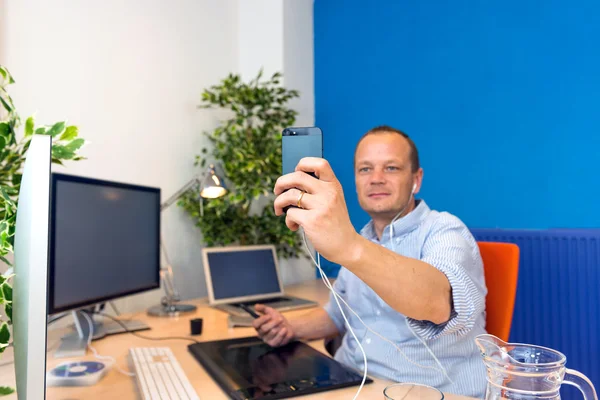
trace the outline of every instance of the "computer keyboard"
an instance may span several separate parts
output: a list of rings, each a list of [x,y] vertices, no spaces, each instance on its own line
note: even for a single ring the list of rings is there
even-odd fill
[[[168,347],[137,347],[135,348],[130,348],[130,354],[134,367],[139,389],[144,400],[200,400],[176,358]]]

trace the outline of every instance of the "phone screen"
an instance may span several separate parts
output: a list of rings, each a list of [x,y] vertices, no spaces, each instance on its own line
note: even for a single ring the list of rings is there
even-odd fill
[[[309,128],[286,128],[282,134],[282,171],[284,175],[295,171],[295,169],[300,160],[305,157],[314,157],[323,158],[322,132],[319,128],[311,127]]]

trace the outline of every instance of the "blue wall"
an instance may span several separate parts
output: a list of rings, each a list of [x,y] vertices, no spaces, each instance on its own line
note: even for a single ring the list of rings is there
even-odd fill
[[[316,0],[314,8],[316,124],[324,130],[325,157],[330,161],[343,185],[353,223],[358,228],[369,220],[356,201],[352,167],[352,154],[358,138],[373,125],[388,124],[404,130],[413,137],[420,150],[425,174],[422,196],[434,209],[451,211],[472,227],[533,228],[564,227],[600,227],[600,1],[566,1],[562,0],[482,2],[460,0],[444,1],[394,1]]]
[[[325,155],[343,184],[352,221],[358,230],[369,218],[360,208],[356,199],[352,167],[352,155],[357,141],[364,132],[375,125],[388,124],[404,130],[412,136],[420,150],[425,174],[421,195],[433,208],[453,212],[472,228],[600,228],[600,2],[590,0],[498,1],[494,2],[458,0],[438,1],[401,0],[397,1],[315,0],[315,76],[316,124],[324,130]],[[523,334],[518,340],[565,347],[574,368],[580,368],[597,380],[600,369],[581,362],[587,357],[597,361],[597,354],[574,334],[582,325],[562,321],[563,329],[546,331],[561,300],[576,309],[574,298],[591,292],[584,278],[564,277],[566,297],[549,300],[544,312],[525,321],[544,334]],[[533,264],[523,264],[522,278],[546,269],[546,260],[542,257]],[[540,300],[526,290],[518,292],[519,312],[526,313],[528,304]],[[585,346],[567,347],[560,337]],[[328,264],[331,274],[335,275],[335,266]]]

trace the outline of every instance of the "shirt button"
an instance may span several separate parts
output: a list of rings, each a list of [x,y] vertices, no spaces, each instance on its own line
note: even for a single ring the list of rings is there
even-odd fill
[[[382,315],[381,314],[381,313],[378,309],[376,312],[377,317],[378,316]]]
[[[366,344],[370,344],[371,343],[371,339],[369,338],[366,339]]]

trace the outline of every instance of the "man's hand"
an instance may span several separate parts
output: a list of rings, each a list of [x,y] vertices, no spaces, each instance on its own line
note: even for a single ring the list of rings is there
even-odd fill
[[[324,159],[307,157],[300,160],[295,172],[280,177],[276,182],[274,192],[277,197],[274,202],[275,214],[279,216],[284,213],[283,209],[288,206],[297,206],[301,193],[305,192],[302,196],[300,203],[301,208],[292,207],[287,211],[286,224],[291,230],[295,231],[301,226],[316,250],[329,260],[343,264],[346,257],[352,257],[353,244],[359,236],[351,223],[345,201],[342,188],[328,162]],[[310,171],[315,173],[318,179],[309,175]]]
[[[286,318],[280,313],[274,309],[261,304],[255,305],[255,310],[263,315],[253,321],[253,326],[256,330],[259,336],[264,342],[273,347],[277,347],[285,345],[291,341],[295,336],[292,326]]]

